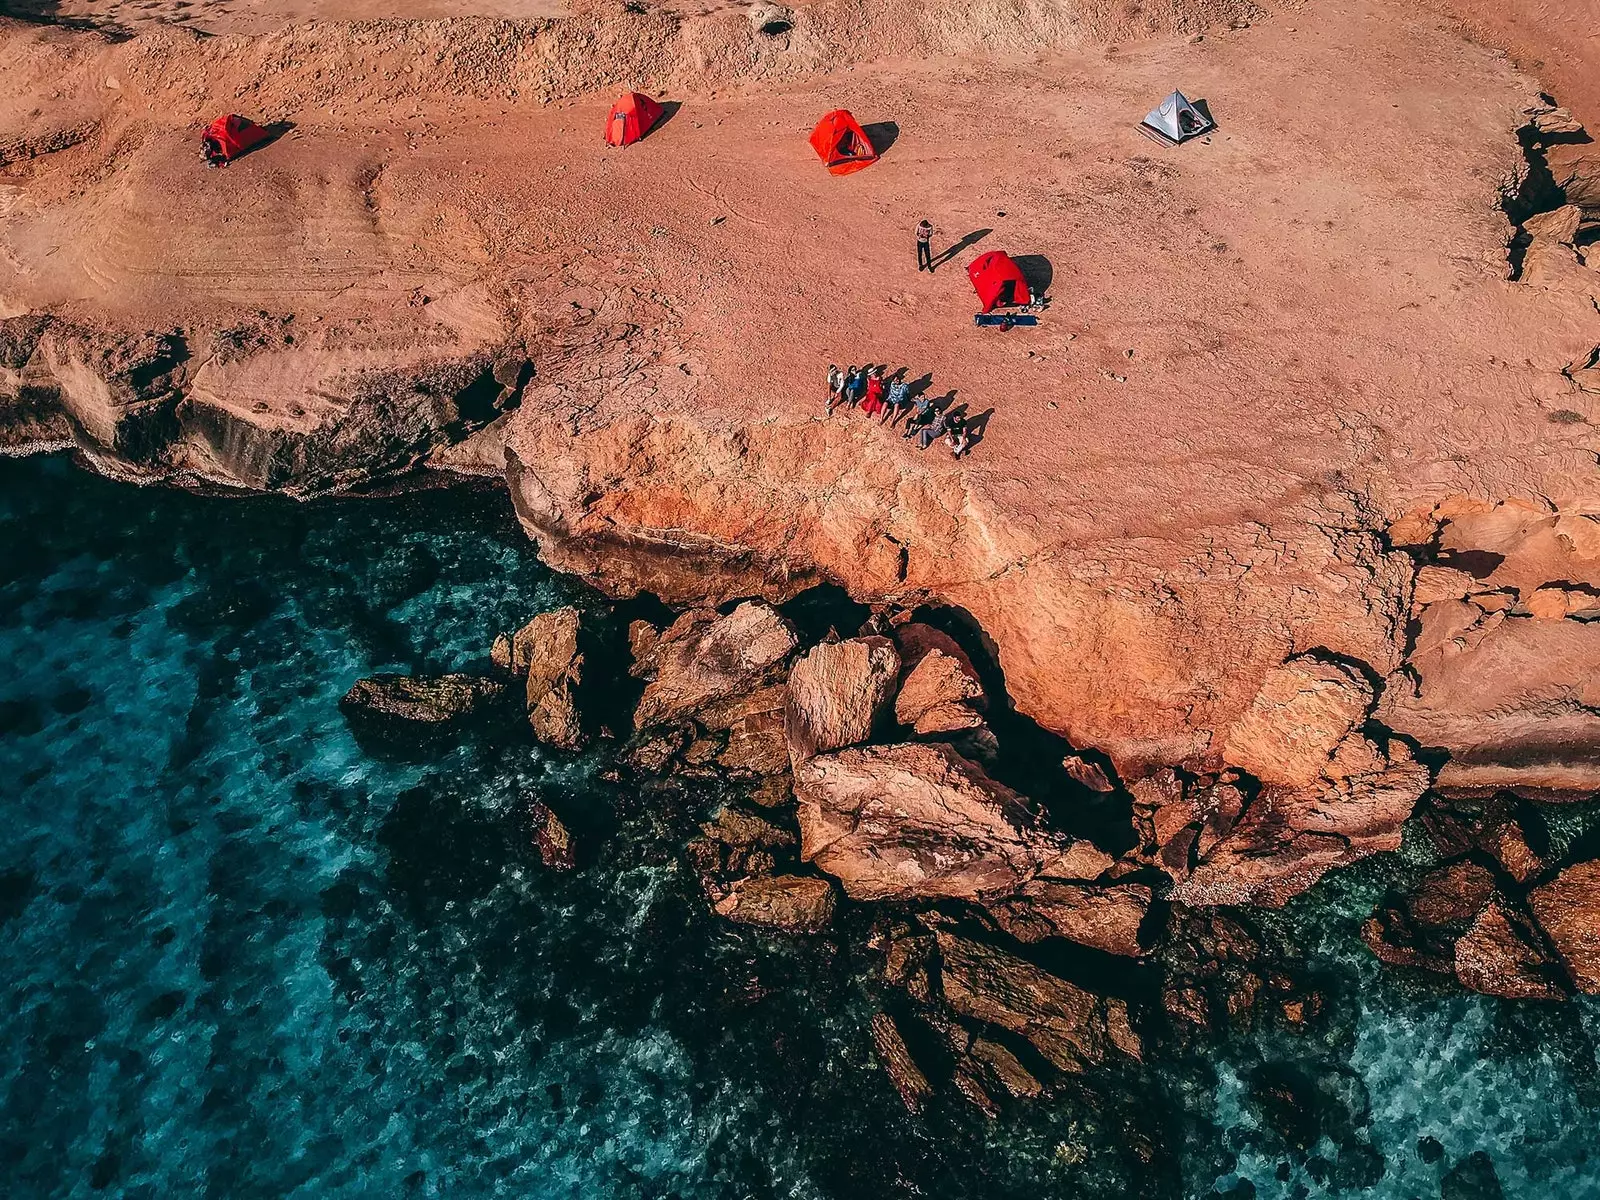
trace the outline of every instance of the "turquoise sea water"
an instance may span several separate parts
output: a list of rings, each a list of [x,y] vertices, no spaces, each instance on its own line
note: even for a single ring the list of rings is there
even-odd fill
[[[668,800],[604,781],[607,749],[555,757],[515,738],[405,756],[357,744],[336,706],[351,681],[374,670],[465,670],[484,662],[490,637],[548,605],[595,600],[539,566],[499,493],[466,491],[306,505],[134,489],[45,460],[0,460],[0,1105],[0,1197],[1081,1197],[1247,1195],[1477,1196],[1484,1172],[1446,1174],[1480,1151],[1505,1197],[1600,1197],[1600,1007],[1504,1005],[1379,975],[1352,935],[1380,884],[1377,870],[1355,871],[1284,917],[1327,972],[1334,1016],[1312,1034],[1262,1033],[1200,1047],[1156,1047],[1150,1064],[988,1120],[949,1094],[911,1119],[874,1063],[865,1029],[878,994],[862,945],[872,914],[847,910],[832,937],[776,940],[712,920],[677,851],[708,795]],[[1251,1084],[1266,1064],[1302,1071],[1328,1099],[1309,1144],[1288,1145],[1265,1116]],[[576,830],[580,870],[547,873],[530,846],[524,810],[542,797]]]

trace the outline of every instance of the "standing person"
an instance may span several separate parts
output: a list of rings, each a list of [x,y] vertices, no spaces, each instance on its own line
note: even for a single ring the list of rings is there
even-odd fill
[[[827,374],[828,391],[827,408],[827,413],[830,417],[835,407],[843,398],[846,377],[836,364],[830,364]]]
[[[931,239],[935,231],[934,227],[930,221],[924,217],[916,228],[918,271],[925,269],[932,273],[934,269],[931,248]]]
[[[903,371],[889,387],[887,400],[889,417],[887,422],[892,426],[898,421],[904,411],[910,407],[909,386],[904,377]]]
[[[884,403],[884,390],[881,367],[875,366],[869,372],[866,382],[866,394],[862,409],[863,413],[870,417],[875,417],[886,411]]]

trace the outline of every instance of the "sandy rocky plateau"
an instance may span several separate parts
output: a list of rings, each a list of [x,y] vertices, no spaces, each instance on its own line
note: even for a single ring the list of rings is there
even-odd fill
[[[1600,989],[1600,859],[1551,855],[1540,813],[1600,792],[1600,440],[1600,162],[1583,120],[1451,22],[1352,0],[1273,11],[1218,0],[1141,14],[1094,4],[939,9],[908,21],[886,8],[833,5],[690,16],[638,4],[540,21],[368,22],[211,37],[157,23],[132,38],[18,23],[0,24],[0,209],[0,440],[13,454],[70,448],[91,468],[143,483],[314,496],[498,475],[545,560],[619,598],[648,592],[683,615],[630,630],[631,675],[643,684],[625,760],[642,777],[718,777],[743,791],[687,848],[716,911],[734,922],[804,933],[830,924],[841,901],[882,906],[874,938],[905,1003],[873,1024],[878,1053],[912,1108],[933,1090],[912,1046],[936,1039],[954,1085],[981,1107],[1042,1091],[1040,1078],[1137,1058],[1152,1020],[1201,1030],[1268,1006],[1289,1022],[1315,1016],[1315,990],[1264,965],[1250,906],[1277,906],[1417,828],[1443,865],[1374,913],[1365,933],[1379,958],[1503,996],[1549,999]],[[582,695],[602,684],[580,615],[564,609],[496,642],[494,675],[362,680],[345,700],[356,721],[440,732],[517,707],[543,742],[573,750],[594,734]],[[1073,307],[1058,302],[1035,342],[952,333],[968,304],[931,279],[899,284],[901,224],[912,197],[1038,245],[1063,223],[1076,230]],[[968,461],[916,454],[891,430],[818,413],[825,356],[851,357],[839,330],[874,330],[884,358],[928,364],[939,389],[1017,397]],[[832,94],[822,66],[875,77],[836,85],[858,105],[893,97],[900,145],[854,184],[852,224],[763,97],[809,112]],[[1181,70],[1217,98],[1247,73],[1224,131],[1183,159],[1138,146],[1097,104],[1131,104]],[[619,80],[676,91],[685,107],[625,161],[596,155],[590,125]],[[1354,152],[1292,100],[1307,70],[1324,80],[1354,43],[1370,80],[1345,92],[1349,121],[1408,148],[1408,156]],[[203,116],[237,106],[293,128],[224,172],[197,171],[191,141]],[[1157,966],[1154,1004],[1094,991],[1038,965],[1052,943]],[[780,606],[818,584],[839,585],[874,616],[807,645]],[[1012,788],[998,713],[1059,741],[1059,761],[1026,763],[1049,803]],[[993,117],[995,90],[1021,101],[1051,132],[1014,137]],[[553,868],[575,860],[558,815],[537,809],[535,839]],[[657,145],[677,145],[673,166],[622,176]],[[975,173],[974,156],[1014,183],[997,192]]]

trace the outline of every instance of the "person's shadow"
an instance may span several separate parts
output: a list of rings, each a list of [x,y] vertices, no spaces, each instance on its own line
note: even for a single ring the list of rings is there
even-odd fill
[[[932,267],[936,268],[952,260],[959,254],[975,245],[988,235],[993,232],[991,228],[982,228],[968,233],[948,248],[932,258]]]
[[[983,438],[990,420],[996,411],[993,407],[970,419],[967,423],[967,428],[969,435],[969,450],[976,447]]]

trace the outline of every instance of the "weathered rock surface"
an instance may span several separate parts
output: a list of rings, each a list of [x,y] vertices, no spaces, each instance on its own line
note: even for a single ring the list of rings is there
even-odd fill
[[[1024,1099],[1037,1098],[1043,1091],[1042,1084],[1017,1058],[1007,1047],[990,1039],[980,1037],[974,1039],[969,1050],[969,1057],[976,1063],[1007,1092],[1015,1098]]]
[[[569,607],[537,615],[512,641],[512,667],[526,673],[525,697],[529,722],[537,740],[565,749],[576,750],[586,743],[577,696],[583,682],[584,654],[580,648],[581,618],[577,609]]]
[[[940,930],[936,935],[941,964],[940,977],[945,1000],[958,1014],[1008,1030],[1028,1040],[1057,1069],[1075,1073],[1104,1063],[1118,1055],[1139,1059],[1143,1049],[1129,1025],[1126,1004],[1119,999],[1102,997],[1046,973],[1038,967],[1004,951]]]
[[[886,1013],[880,1012],[873,1015],[870,1027],[872,1039],[879,1058],[907,1109],[914,1113],[920,1112],[924,1104],[933,1094],[933,1089],[922,1070],[916,1064],[894,1019]]]
[[[828,880],[810,876],[779,875],[752,877],[735,882],[726,896],[713,906],[718,914],[733,922],[795,932],[815,932],[825,927],[832,919],[835,901],[834,888]]]
[[[554,870],[572,870],[576,863],[575,850],[571,834],[567,827],[547,804],[542,801],[535,801],[530,807],[530,820],[537,849],[545,866]]]
[[[1567,867],[1553,880],[1530,893],[1528,903],[1533,915],[1555,949],[1575,986],[1585,993],[1600,994],[1600,860],[1592,860]]]
[[[1071,778],[1091,791],[1099,793],[1108,793],[1115,790],[1115,785],[1104,768],[1078,754],[1069,754],[1063,758],[1063,768]]]
[[[65,433],[82,451],[109,462],[115,471],[145,476],[190,475],[233,486],[309,495],[346,490],[401,475],[515,407],[532,367],[518,346],[505,345],[463,355],[433,350],[424,344],[409,351],[354,352],[330,330],[319,344],[296,344],[292,335],[268,347],[258,331],[240,327],[219,332],[211,348],[192,347],[181,330],[125,330],[23,316],[6,321],[6,357],[0,364],[0,440],[15,446],[53,442]]]
[[[954,898],[975,900],[1007,897],[1038,875],[1070,879],[1094,879],[1111,865],[1111,857],[1089,843],[1044,831],[1027,801],[942,744],[905,744],[850,749],[809,759],[795,773],[802,857],[840,880],[849,897],[864,900]]]
[[[1025,944],[1057,936],[1113,954],[1137,956],[1145,949],[1139,934],[1153,897],[1150,887],[1136,883],[1100,885],[1037,878],[1025,884],[1014,898],[989,905],[989,910],[1003,930]]]
[[[341,699],[340,708],[353,719],[377,726],[414,730],[423,734],[458,728],[499,709],[509,691],[504,681],[465,674],[450,674],[434,677],[418,677],[394,674],[381,674],[358,680]]]
[[[1223,749],[1225,761],[1250,773],[1264,783],[1295,787],[1313,784],[1328,772],[1334,750],[1371,709],[1374,693],[1371,684],[1353,669],[1339,663],[1302,656],[1269,673],[1251,706],[1227,734]]]
[[[1600,623],[1572,618],[1600,605],[1600,525],[1586,513],[1553,510],[1547,503],[1520,500],[1497,503],[1463,501],[1410,520],[1421,550],[1474,577],[1476,589],[1465,597],[1439,596],[1422,607],[1406,674],[1390,680],[1375,714],[1386,725],[1450,756],[1434,785],[1449,795],[1487,797],[1504,790],[1539,800],[1579,799],[1600,789],[1600,691],[1594,681],[1600,668]]]
[[[780,676],[798,642],[794,630],[776,609],[762,602],[745,602],[725,616],[709,609],[691,610],[676,620],[634,665],[633,674],[649,680],[634,716],[639,729],[694,715],[713,704],[759,690]]]
[[[786,727],[789,752],[795,766],[814,755],[867,741],[885,712],[900,669],[900,659],[893,643],[884,637],[867,637],[819,644],[797,660],[790,672]]]
[[[1266,785],[1251,798],[1238,783],[1219,779],[1188,784],[1172,770],[1161,771],[1132,785],[1135,822],[1143,854],[1174,879],[1174,897],[1190,904],[1281,904],[1308,888],[1330,870],[1400,845],[1402,825],[1428,786],[1429,772],[1397,741],[1384,750],[1353,730],[1338,743],[1322,778],[1303,785]]]

